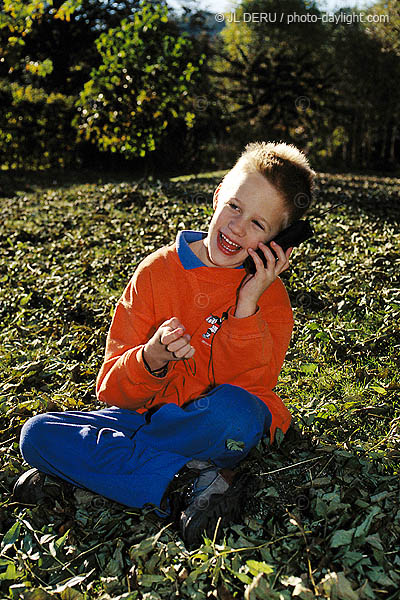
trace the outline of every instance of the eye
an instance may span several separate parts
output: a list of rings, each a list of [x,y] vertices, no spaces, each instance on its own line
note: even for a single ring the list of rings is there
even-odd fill
[[[238,206],[232,202],[229,202],[228,205],[234,209],[238,208]]]
[[[253,222],[260,228],[264,231],[265,231],[265,229],[262,224],[261,225],[258,221],[254,220]]]

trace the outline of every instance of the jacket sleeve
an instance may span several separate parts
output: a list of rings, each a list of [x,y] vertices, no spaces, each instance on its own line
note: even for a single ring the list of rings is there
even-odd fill
[[[168,365],[167,375],[163,377],[156,377],[148,372],[143,362],[143,348],[147,341],[155,332],[159,324],[155,324],[153,295],[149,268],[139,266],[117,304],[106,342],[105,358],[97,378],[96,391],[99,400],[111,405],[134,410],[143,407],[161,390],[166,386],[171,369]]]
[[[277,382],[291,338],[293,327],[293,315],[288,296],[285,289],[282,297],[282,303],[275,306],[258,306],[255,314],[244,318],[238,318],[234,316],[234,308],[230,309],[227,317],[214,337],[212,348],[212,361],[213,373],[208,373],[215,381],[215,385],[226,383],[239,386],[256,395],[267,405],[272,415],[272,421],[270,431],[272,441],[277,426],[285,433],[289,427],[291,420],[290,413],[280,398],[272,391]]]

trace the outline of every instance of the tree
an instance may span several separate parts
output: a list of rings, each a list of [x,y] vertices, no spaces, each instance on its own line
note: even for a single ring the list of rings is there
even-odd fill
[[[244,123],[243,134],[248,137],[248,124],[250,124],[254,133],[263,132],[265,136],[282,138],[305,145],[311,145],[316,123],[322,120],[326,111],[324,103],[334,92],[333,81],[333,67],[327,56],[325,29],[320,20],[320,13],[314,4],[300,0],[288,0],[284,7],[276,0],[244,0],[236,12],[237,22],[231,21],[221,33],[212,70],[219,97],[226,107],[227,124],[229,128],[241,129],[240,123]],[[246,14],[265,14],[268,18],[261,22],[243,19]],[[287,23],[288,14],[295,14],[310,19],[306,22]]]
[[[228,24],[220,35],[216,56],[211,69],[220,102],[226,107],[225,121],[228,132],[241,146],[251,138],[260,137],[290,141],[311,152],[320,163],[328,161],[338,166],[338,157],[349,167],[384,167],[388,159],[394,164],[396,159],[397,122],[399,117],[400,95],[397,85],[400,67],[393,32],[399,24],[394,20],[386,35],[383,29],[373,35],[369,25],[345,20],[334,23],[323,17],[314,3],[303,0],[287,0],[284,7],[276,0],[244,0],[236,12],[237,19]],[[244,20],[245,14],[266,15],[267,20]],[[351,9],[343,9],[334,15],[347,17]],[[296,20],[289,23],[287,18],[296,14]],[[237,145],[233,150],[236,155]]]
[[[99,66],[101,59],[94,42],[102,32],[119,25],[123,18],[131,19],[138,8],[139,0],[121,0],[116,4],[114,0],[81,0],[80,4],[70,16],[69,20],[54,17],[54,8],[49,5],[40,17],[35,20],[29,32],[25,34],[20,59],[14,63],[9,73],[9,61],[4,61],[0,67],[0,76],[6,77],[10,81],[41,88],[50,93],[55,92],[77,96],[90,76],[91,68]],[[51,66],[44,74],[43,68],[47,65]],[[37,77],[41,74],[46,76]]]
[[[378,0],[367,12],[374,17],[372,21],[365,23],[366,33],[379,41],[383,52],[393,52],[400,56],[400,7],[397,0]]]
[[[179,120],[190,128],[195,117],[190,100],[190,92],[195,86],[204,57],[193,55],[193,45],[187,35],[180,33],[176,25],[168,20],[168,10],[166,6],[140,2],[140,11],[135,13],[131,21],[123,20],[119,26],[101,34],[96,43],[103,62],[100,66],[92,70],[90,79],[85,85],[77,104],[79,115],[74,121],[80,139],[93,142],[103,151],[119,152],[127,158],[138,156],[142,157],[155,150],[168,133],[170,126]]]
[[[3,5],[0,15],[0,53],[2,62],[8,66],[8,71],[12,72],[14,68],[21,60],[25,44],[25,38],[32,30],[34,24],[41,20],[46,11],[55,19],[65,20],[69,21],[72,13],[80,6],[82,0],[3,0]],[[28,65],[26,66],[39,75],[44,76],[53,70],[52,64],[50,59],[46,59],[41,63]]]
[[[338,93],[335,113],[331,119],[337,130],[341,129],[343,133],[340,151],[336,156],[341,157],[348,166],[357,167],[377,167],[384,170],[390,163],[395,166],[395,142],[400,109],[400,91],[397,83],[400,76],[400,58],[396,53],[384,48],[382,40],[370,34],[368,22],[354,22],[333,29],[330,36],[336,67],[336,85]],[[374,14],[374,7],[369,10]]]

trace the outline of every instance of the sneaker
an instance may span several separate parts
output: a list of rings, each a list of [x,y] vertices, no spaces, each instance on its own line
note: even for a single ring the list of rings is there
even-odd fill
[[[222,530],[231,523],[240,520],[246,495],[252,482],[252,476],[246,473],[238,473],[230,469],[220,468],[209,462],[194,460],[187,463],[175,476],[166,492],[171,510],[171,519],[174,523],[187,547],[190,548],[201,544],[203,531],[209,538],[213,539],[219,518],[221,518],[217,533],[217,539],[221,538]]]
[[[49,499],[60,499],[63,495],[71,494],[75,486],[61,479],[55,477],[49,476],[35,468],[32,468],[21,475],[16,482],[13,489],[13,497],[15,501],[25,504],[37,504]]]

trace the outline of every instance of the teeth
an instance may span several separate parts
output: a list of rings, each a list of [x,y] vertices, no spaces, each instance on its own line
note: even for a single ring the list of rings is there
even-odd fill
[[[237,248],[241,248],[241,246],[234,243],[221,232],[221,235],[224,240],[225,241],[232,246],[236,247]]]

